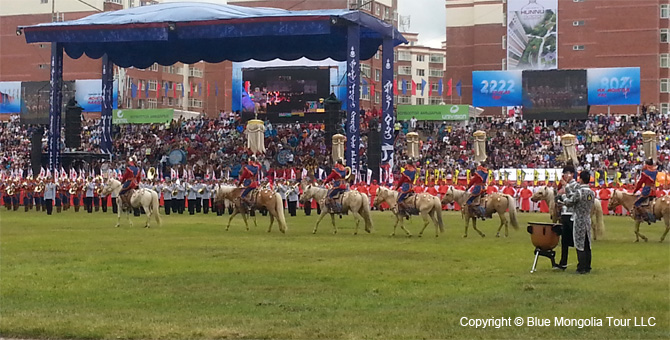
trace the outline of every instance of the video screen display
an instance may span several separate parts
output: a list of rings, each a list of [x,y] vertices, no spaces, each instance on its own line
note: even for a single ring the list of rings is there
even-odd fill
[[[588,105],[587,74],[586,70],[548,70],[546,71],[523,71],[522,77],[523,115],[524,119],[533,120],[571,120],[588,119]]]
[[[21,124],[49,124],[50,96],[50,81],[38,81],[36,82],[22,82]],[[75,81],[62,81],[62,100],[63,104],[67,103],[69,99],[75,96]],[[61,115],[65,114],[64,108]]]
[[[329,67],[278,67],[274,68],[259,68],[243,70],[243,112],[260,114],[275,113],[282,115],[323,112],[323,100],[329,96],[330,72]]]

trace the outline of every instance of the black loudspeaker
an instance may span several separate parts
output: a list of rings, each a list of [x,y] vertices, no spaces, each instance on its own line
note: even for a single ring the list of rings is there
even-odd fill
[[[79,148],[81,145],[81,130],[82,132],[81,123],[82,107],[78,105],[74,98],[71,98],[66,107],[65,118],[65,143],[66,147],[71,148]]]
[[[372,178],[374,179],[379,178],[379,169],[381,162],[381,132],[377,130],[377,124],[376,119],[372,120],[375,121],[370,123],[370,131],[368,135],[367,163],[367,167],[372,171]]]
[[[31,142],[31,165],[33,173],[35,176],[40,173],[42,165],[41,163],[42,159],[42,138],[44,134],[44,129],[42,126],[38,126],[32,131]]]
[[[325,141],[329,147],[332,145],[332,137],[334,134],[341,133],[339,126],[343,116],[341,109],[342,102],[337,99],[333,92],[324,102],[324,108],[326,112],[325,130],[326,134]]]

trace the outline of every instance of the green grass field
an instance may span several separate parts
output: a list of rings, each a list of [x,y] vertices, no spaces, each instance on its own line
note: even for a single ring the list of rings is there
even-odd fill
[[[479,224],[487,236],[481,239],[473,230],[465,240],[460,214],[445,212],[446,232],[436,239],[431,225],[423,238],[391,237],[392,215],[373,211],[374,233],[354,235],[351,215],[337,221],[341,233],[332,236],[328,218],[315,236],[311,232],[316,216],[288,217],[289,233],[265,232],[270,219],[258,217],[259,226],[246,233],[238,217],[229,232],[224,232],[224,216],[164,216],[162,227],[142,228],[144,218],[133,218],[136,226],[116,228],[113,214],[69,212],[47,216],[43,213],[0,212],[0,337],[60,339],[223,339],[227,338],[334,339],[548,338],[670,338],[670,242],[659,243],[662,225],[643,226],[642,231],[651,240],[647,243],[634,243],[631,219],[607,216],[605,238],[594,243],[592,274],[575,276],[576,256],[572,248],[568,272],[552,272],[548,259],[540,258],[537,273],[529,274],[534,251],[525,227],[528,220],[548,220],[545,214],[521,214],[521,230],[511,231],[509,238],[495,238],[496,218]],[[603,327],[529,326],[478,329],[460,326],[461,318],[522,317],[604,319]],[[609,327],[606,318],[655,318],[655,327]],[[414,218],[406,224],[413,234],[419,234],[420,219]]]

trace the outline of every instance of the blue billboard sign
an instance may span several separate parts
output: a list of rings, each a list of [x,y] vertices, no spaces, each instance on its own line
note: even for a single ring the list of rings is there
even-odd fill
[[[522,70],[516,71],[473,71],[473,106],[480,107],[496,107],[517,106],[522,104]]]
[[[75,80],[75,98],[78,104],[83,108],[83,112],[101,112],[102,108],[103,93],[102,88],[102,79],[90,79],[88,80]],[[113,105],[113,109],[118,109],[118,81],[115,80],[113,84],[113,97],[112,101]],[[64,99],[68,100],[69,98]]]
[[[625,67],[623,68],[599,68],[587,69],[588,95],[588,101],[590,105],[640,105],[640,67]]]

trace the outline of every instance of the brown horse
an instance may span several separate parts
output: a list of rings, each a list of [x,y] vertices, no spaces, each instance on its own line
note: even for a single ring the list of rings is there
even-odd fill
[[[427,193],[422,193],[411,196],[406,200],[406,204],[413,207],[418,215],[422,217],[424,225],[419,235],[420,238],[430,222],[429,217],[434,223],[436,232],[435,236],[438,237],[440,233],[444,232],[444,226],[441,213],[442,213],[440,198]],[[404,227],[403,220],[405,214],[399,212],[397,206],[398,192],[384,187],[378,187],[373,205],[377,208],[381,203],[385,202],[392,207],[391,211],[396,215],[396,222],[391,236],[394,236],[398,225],[405,231],[408,237],[412,236],[410,232]]]
[[[267,232],[271,232],[274,220],[277,219],[279,226],[279,230],[283,233],[287,232],[287,227],[284,215],[283,202],[279,194],[267,188],[259,188],[248,194],[256,200],[254,206],[247,208],[241,203],[241,195],[244,189],[243,187],[223,186],[219,188],[216,194],[215,202],[221,202],[227,199],[234,203],[234,211],[229,220],[225,231],[229,230],[232,219],[238,214],[241,213],[243,217],[247,232],[249,228],[246,215],[253,209],[266,208],[270,215],[270,224]]]
[[[513,228],[518,231],[518,223],[516,213],[516,204],[514,198],[509,195],[498,193],[493,193],[485,197],[482,203],[485,207],[485,212],[487,216],[492,216],[493,213],[498,213],[500,220],[500,225],[497,232],[496,237],[499,237],[501,229],[505,226],[505,236],[508,237],[508,222],[505,216],[505,212],[508,211],[510,220]],[[482,238],[486,235],[478,230],[476,224],[477,220],[477,216],[470,213],[466,203],[470,195],[467,191],[458,190],[451,187],[446,193],[442,200],[442,204],[448,204],[456,202],[461,206],[461,211],[462,215],[465,219],[465,233],[463,237],[467,237],[470,218],[473,222],[473,229],[478,232]]]
[[[642,238],[645,242],[648,241],[647,237],[639,233],[640,224],[643,220],[641,216],[636,216],[637,210],[634,205],[638,197],[633,194],[618,190],[615,190],[609,202],[608,207],[610,209],[614,209],[618,206],[621,205],[631,213],[631,218],[635,219],[635,228],[636,242],[639,242],[639,238]],[[663,242],[670,229],[670,196],[664,196],[654,200],[651,206],[651,210],[655,215],[657,220],[663,219],[666,227],[665,231],[661,237],[660,242]]]
[[[555,223],[560,222],[560,209],[559,205],[556,205],[554,191],[552,188],[546,186],[542,186],[532,195],[531,200],[534,202],[538,202],[544,200],[549,206],[550,217],[551,221]],[[591,217],[592,235],[594,240],[603,235],[605,230],[603,215],[602,205],[600,200],[596,198],[591,210]]]

